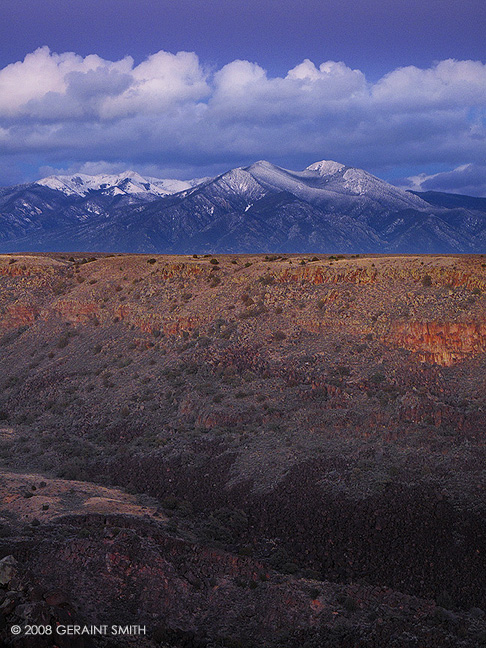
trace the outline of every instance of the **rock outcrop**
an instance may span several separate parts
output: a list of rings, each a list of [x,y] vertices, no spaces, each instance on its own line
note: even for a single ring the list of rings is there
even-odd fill
[[[422,362],[433,363],[448,367],[453,363],[486,351],[486,321],[423,322],[417,321],[401,322],[394,325],[390,334],[389,340],[406,349],[415,353]]]

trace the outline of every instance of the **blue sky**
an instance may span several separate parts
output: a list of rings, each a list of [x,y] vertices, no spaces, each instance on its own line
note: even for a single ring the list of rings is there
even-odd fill
[[[486,195],[486,3],[482,0],[388,0],[304,0],[298,3],[287,0],[39,0],[2,0],[0,67],[0,186],[33,179],[52,172],[85,172],[120,171],[129,167],[150,175],[185,178],[209,175],[263,158],[296,170],[320,159],[333,159],[363,168],[403,186]]]

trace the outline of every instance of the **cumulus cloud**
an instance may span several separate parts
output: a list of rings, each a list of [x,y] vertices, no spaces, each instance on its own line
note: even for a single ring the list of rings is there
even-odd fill
[[[209,94],[209,87],[206,81],[207,75],[200,65],[198,58],[194,53],[180,52],[175,55],[161,51],[151,56],[131,71],[132,82],[122,93],[106,98],[100,110],[100,117],[105,118],[112,118],[141,113],[158,113],[172,106],[186,102],[196,102]]]
[[[17,119],[62,120],[86,118],[91,119],[112,119],[143,113],[157,113],[176,103],[198,101],[210,92],[206,81],[207,75],[200,65],[195,53],[181,52],[174,54],[160,51],[135,67],[131,56],[115,62],[108,61],[94,55],[83,58],[73,53],[54,54],[45,46],[24,57],[24,61],[11,64],[0,71],[0,117]]]
[[[439,62],[431,68],[425,70],[410,66],[397,69],[386,75],[373,87],[372,92],[373,99],[386,107],[392,106],[401,106],[405,109],[418,110],[425,108],[448,110],[455,107],[476,106],[486,106],[486,66],[478,61],[460,61],[449,59]]]
[[[61,54],[51,53],[48,47],[43,47],[27,55],[23,61],[11,64],[0,70],[0,116],[19,116],[28,114],[35,102],[51,95],[55,96],[60,100],[67,93],[73,74],[84,75],[102,69],[122,72],[127,71],[133,66],[133,60],[129,57],[121,61],[115,62],[106,61],[95,55],[82,57],[70,52]]]
[[[460,165],[471,164],[477,171],[484,160],[486,137],[486,65],[478,61],[444,60],[425,70],[410,66],[393,70],[373,84],[362,71],[349,68],[344,62],[327,61],[317,65],[307,58],[281,77],[272,77],[256,62],[236,60],[216,70],[203,66],[194,52],[158,52],[136,65],[130,56],[118,61],[108,61],[96,55],[81,57],[74,53],[55,54],[45,47],[0,70],[0,138],[5,166],[10,156],[30,155],[43,159],[45,166],[60,167],[102,160],[119,168],[127,163],[158,168],[224,168],[264,157],[295,168],[322,158],[332,158],[377,172],[399,165],[418,168],[428,165],[445,165],[455,169],[452,176],[441,176],[443,183],[458,181]],[[422,183],[440,182],[430,175]]]

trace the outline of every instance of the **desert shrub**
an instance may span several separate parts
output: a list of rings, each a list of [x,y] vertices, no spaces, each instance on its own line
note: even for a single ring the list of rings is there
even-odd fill
[[[67,334],[63,334],[58,341],[57,346],[59,349],[63,349],[64,348],[68,345],[70,336]]]
[[[288,562],[283,565],[282,571],[289,574],[294,574],[298,572],[299,568],[297,564],[293,562]]]
[[[162,500],[162,504],[164,508],[170,510],[174,510],[177,508],[178,502],[178,498],[172,495],[169,495]]]
[[[1,526],[0,524],[0,538],[3,538],[12,535],[12,531],[9,527],[2,524]]]
[[[370,381],[374,383],[375,384],[380,384],[384,382],[385,380],[385,376],[383,372],[374,372],[370,377]]]
[[[426,274],[423,278],[422,281],[422,285],[425,287],[430,287],[432,284],[432,279],[430,275]]]
[[[357,611],[358,607],[356,600],[352,597],[344,593],[340,593],[336,598],[338,603],[344,607],[347,611],[352,612]]]
[[[155,258],[151,258],[147,260],[147,263],[152,265],[156,263],[156,259]]]
[[[213,258],[210,260],[210,264],[215,265],[219,265],[219,261],[215,258]]]
[[[246,319],[256,317],[266,312],[266,310],[262,303],[260,303],[251,308],[249,308],[245,311],[240,312],[239,314],[239,318],[242,319]]]
[[[438,595],[436,599],[437,605],[443,608],[449,609],[453,608],[455,604],[453,599],[447,590],[442,590]]]
[[[67,289],[67,285],[63,282],[61,281],[57,281],[53,287],[53,291],[55,295],[61,295],[65,293]]]
[[[22,326],[18,328],[8,332],[3,335],[0,339],[0,346],[5,346],[10,344],[14,341],[28,329],[28,326]]]
[[[273,336],[274,340],[279,341],[285,340],[287,336],[286,335],[283,331],[279,330],[276,330]]]
[[[259,278],[259,282],[263,285],[267,286],[275,284],[275,277],[274,277],[270,275],[264,275]]]
[[[349,376],[351,372],[350,368],[348,366],[340,365],[336,368],[336,371],[339,375],[344,376]]]

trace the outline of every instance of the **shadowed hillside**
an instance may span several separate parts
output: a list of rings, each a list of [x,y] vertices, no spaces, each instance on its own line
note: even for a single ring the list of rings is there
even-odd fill
[[[196,646],[348,647],[486,646],[485,550],[486,314],[486,259],[479,256],[399,256],[255,255],[182,256],[56,255],[0,255],[0,459],[2,463],[0,556],[15,556],[15,573],[0,591],[0,604],[8,624],[32,619],[63,619],[67,612],[90,623],[146,623],[148,637],[85,645]],[[7,646],[53,646],[49,638],[13,639],[5,634]],[[16,605],[1,605],[14,592]]]

